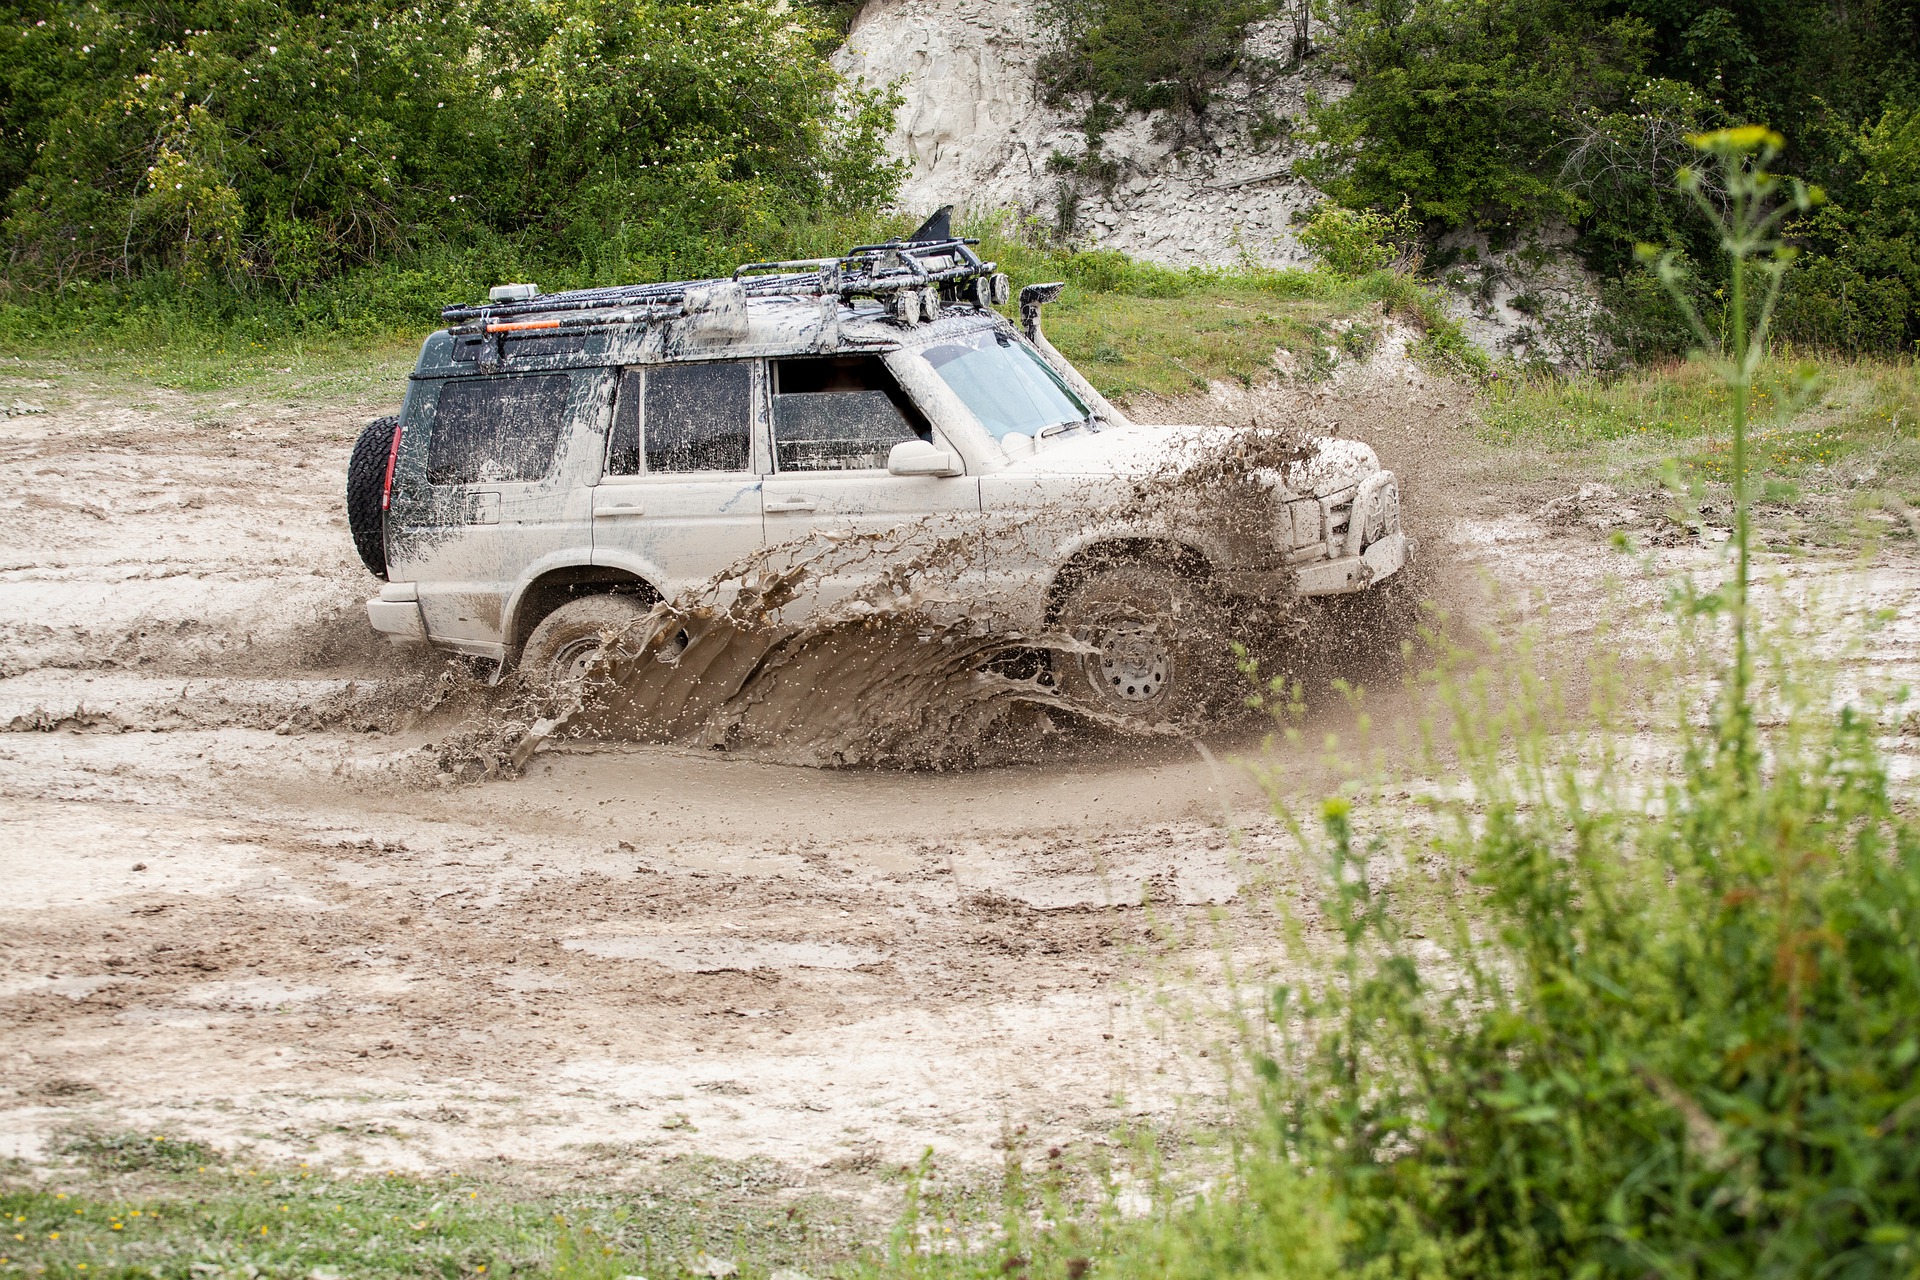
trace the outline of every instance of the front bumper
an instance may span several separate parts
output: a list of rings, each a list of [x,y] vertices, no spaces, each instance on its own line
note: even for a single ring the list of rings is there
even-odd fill
[[[1297,594],[1306,597],[1352,593],[1367,589],[1402,569],[1412,557],[1412,544],[1403,532],[1396,531],[1372,543],[1361,554],[1302,565],[1297,570]]]

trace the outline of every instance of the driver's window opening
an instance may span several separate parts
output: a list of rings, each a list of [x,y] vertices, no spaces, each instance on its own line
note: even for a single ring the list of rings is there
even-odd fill
[[[877,355],[771,360],[775,462],[778,471],[883,470],[894,445],[914,439],[931,440],[930,425]]]

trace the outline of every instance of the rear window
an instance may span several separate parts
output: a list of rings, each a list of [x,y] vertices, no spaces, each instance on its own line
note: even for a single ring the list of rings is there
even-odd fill
[[[562,374],[449,381],[442,385],[436,407],[428,453],[428,481],[436,485],[533,481],[543,478],[550,471],[565,418],[571,378]]]

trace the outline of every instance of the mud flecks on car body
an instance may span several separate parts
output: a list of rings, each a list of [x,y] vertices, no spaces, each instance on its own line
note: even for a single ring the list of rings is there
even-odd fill
[[[952,526],[973,557],[963,585],[982,624],[1011,630],[1071,629],[1082,649],[1062,689],[1131,715],[1165,716],[1188,696],[1198,665],[1193,619],[1223,606],[1362,591],[1399,570],[1409,558],[1394,476],[1358,441],[1317,440],[1276,465],[1248,465],[1232,519],[1214,484],[1185,507],[1166,498],[1234,448],[1229,431],[1134,425],[1045,340],[1039,313],[1058,285],[1022,290],[1020,327],[995,310],[1010,301],[1007,278],[933,223],[914,237],[821,260],[743,265],[731,278],[540,295],[528,284],[496,289],[488,303],[446,308],[447,327],[425,340],[400,416],[373,424],[355,452],[349,488],[350,521],[367,567],[387,581],[368,609],[373,627],[393,637],[561,674],[579,671],[610,624],[679,598],[771,548],[824,535],[844,538],[936,519]],[[884,563],[815,575],[784,609],[788,621],[869,589]]]

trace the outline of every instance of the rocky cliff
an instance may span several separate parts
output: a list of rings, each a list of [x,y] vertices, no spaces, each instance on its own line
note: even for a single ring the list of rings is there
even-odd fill
[[[903,210],[920,214],[947,203],[975,213],[1005,211],[1060,227],[1063,196],[1073,195],[1069,240],[1171,265],[1299,264],[1309,257],[1297,238],[1296,215],[1323,198],[1290,170],[1301,149],[1283,126],[1304,117],[1308,94],[1335,97],[1347,88],[1313,60],[1260,86],[1230,85],[1212,113],[1208,144],[1176,151],[1155,118],[1136,117],[1104,136],[1102,156],[1113,164],[1110,181],[1071,180],[1048,168],[1051,156],[1079,156],[1087,144],[1073,114],[1044,103],[1037,68],[1052,39],[1039,0],[870,0],[834,59],[841,72],[874,85],[895,84],[904,96],[892,145],[912,166],[898,201]],[[1571,234],[1563,227],[1545,229],[1498,253],[1468,227],[1435,246],[1447,267],[1437,275],[1472,338],[1492,353],[1562,366],[1589,365],[1603,354],[1595,283],[1565,248]],[[1286,41],[1278,27],[1251,32],[1249,53],[1280,62]],[[1279,142],[1256,142],[1251,122],[1262,118],[1282,124]]]
[[[1065,179],[1047,168],[1051,155],[1078,155],[1086,145],[1073,117],[1042,102],[1036,68],[1050,38],[1036,0],[874,0],[863,9],[835,61],[842,72],[874,84],[897,83],[904,96],[894,147],[913,164],[899,204],[915,212],[949,203],[973,211],[1006,210],[1056,223]],[[1296,152],[1289,144],[1258,146],[1248,136],[1247,86],[1236,86],[1220,104],[1210,145],[1175,153],[1150,118],[1137,118],[1105,136],[1102,155],[1118,167],[1112,182],[1081,181],[1073,224],[1075,238],[1166,264],[1230,264],[1249,258],[1272,265],[1303,261],[1292,217],[1320,197],[1289,171]],[[1260,103],[1270,115],[1299,116],[1312,83],[1304,73],[1268,87]],[[1279,41],[1278,33],[1255,32],[1254,48]],[[1338,89],[1322,82],[1322,94]]]

